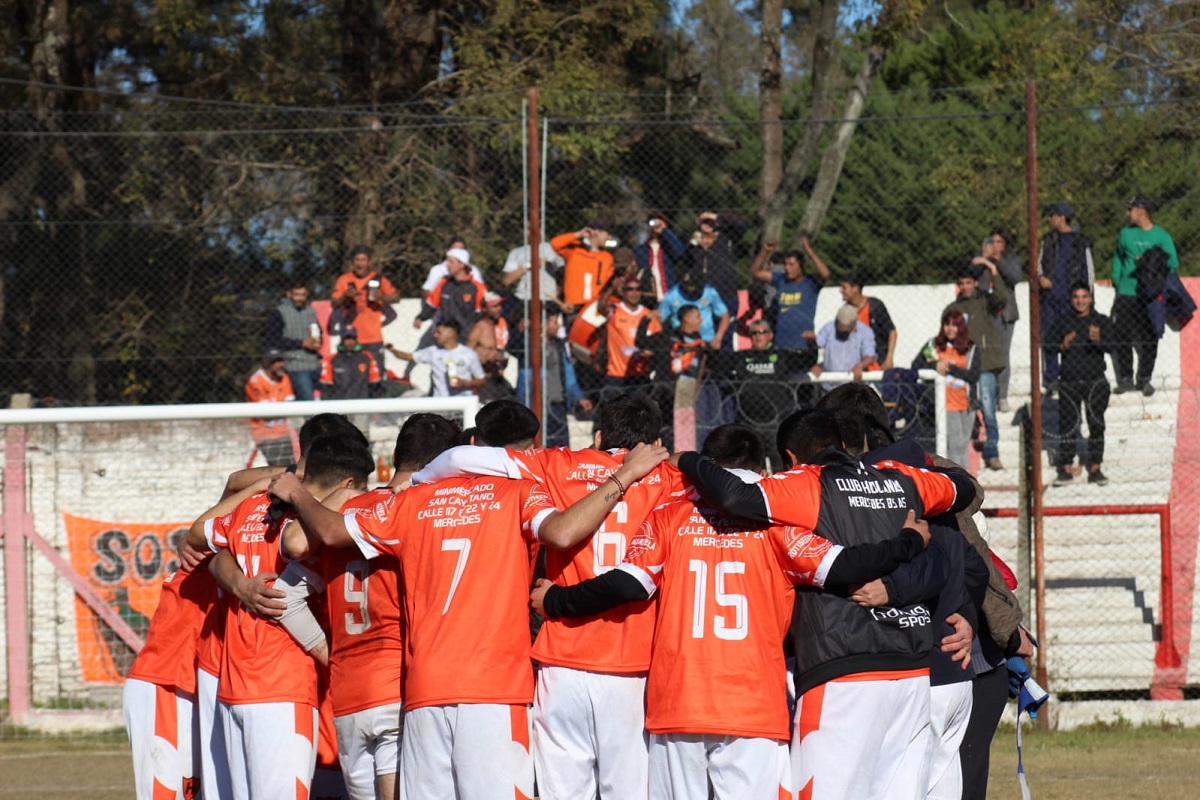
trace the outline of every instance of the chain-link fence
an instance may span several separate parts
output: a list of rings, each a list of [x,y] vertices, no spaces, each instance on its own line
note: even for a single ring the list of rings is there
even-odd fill
[[[0,116],[0,279],[3,291],[0,393],[27,393],[43,405],[238,401],[264,346],[266,317],[292,285],[308,285],[318,301],[327,300],[354,243],[373,245],[375,264],[405,298],[419,298],[428,271],[460,236],[490,288],[506,295],[521,285],[503,273],[509,251],[526,241],[528,169],[525,119],[515,96],[509,118],[472,118],[407,108],[367,111],[173,107],[138,98],[94,113],[53,116],[14,110]],[[784,183],[779,245],[754,269],[772,194],[761,191],[763,125],[753,107],[735,98],[640,98],[620,117],[571,117],[571,97],[543,96],[544,240],[580,231],[600,219],[616,242],[617,274],[636,276],[641,301],[660,305],[693,274],[721,282],[711,303],[689,294],[674,305],[701,305],[700,341],[719,340],[723,304],[728,332],[717,348],[689,349],[668,320],[612,346],[609,318],[582,304],[554,322],[543,356],[547,438],[555,443],[590,444],[587,406],[631,385],[645,386],[664,414],[664,438],[677,448],[698,446],[712,426],[735,420],[752,426],[771,446],[778,421],[824,391],[811,368],[910,367],[942,331],[942,310],[955,299],[954,279],[999,227],[1008,233],[1007,253],[1027,265],[1025,86],[1021,86],[872,95],[854,131],[827,210],[814,225],[804,215],[822,178],[821,153]],[[1103,455],[1081,440],[1065,479],[1058,421],[1072,394],[1062,387],[1044,404],[1045,457],[1045,629],[1050,688],[1061,692],[1135,697],[1199,683],[1188,661],[1199,490],[1186,475],[1199,402],[1190,327],[1161,338],[1149,396],[1140,390],[1109,395]],[[1200,266],[1200,214],[1195,214],[1200,98],[1147,102],[1135,87],[1100,88],[1050,83],[1039,87],[1037,186],[1041,203],[1070,202],[1076,231],[1092,238],[1095,275],[1104,284],[1129,197],[1142,193],[1158,204],[1152,218],[1173,235],[1184,276]],[[1019,518],[1029,489],[1020,426],[1031,389],[1029,283],[1015,284],[1016,313],[1000,327],[1010,336],[1008,377],[997,376],[996,470],[968,443],[965,460],[985,485],[994,550],[1026,577],[1033,574],[1032,533]],[[833,362],[844,279],[853,276],[886,308],[892,338],[877,304],[868,305],[874,361]],[[884,393],[898,430],[932,442],[937,419],[929,385],[899,372]],[[818,258],[832,273],[823,290],[792,288],[783,255],[802,249],[809,235],[804,274],[815,275]],[[523,362],[527,307],[517,299],[505,303],[510,349]],[[418,346],[410,301],[383,336],[406,351]],[[782,121],[785,155],[816,125],[830,136],[842,120]],[[964,410],[971,441],[983,445],[988,425],[972,430],[974,410]],[[1095,308],[1108,315],[1114,290],[1100,284]],[[1108,483],[1088,480],[1089,457],[1103,467]],[[1036,604],[1029,579],[1021,589],[1030,619]],[[1094,434],[1094,422],[1081,410],[1077,431]],[[74,683],[37,701],[75,696]],[[712,265],[712,252],[728,245],[727,264]],[[796,307],[803,321],[780,317],[782,304]],[[717,222],[707,233],[697,218],[710,210]],[[1159,555],[1164,523],[1174,552]],[[528,385],[512,364],[507,381]],[[386,364],[399,378],[403,364],[389,356]],[[553,268],[560,291],[570,277]]]

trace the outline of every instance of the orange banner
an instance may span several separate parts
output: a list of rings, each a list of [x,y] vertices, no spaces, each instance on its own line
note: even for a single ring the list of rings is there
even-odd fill
[[[162,581],[178,568],[176,545],[188,530],[189,522],[147,524],[97,521],[64,513],[71,565],[122,618],[143,639],[159,601]],[[133,650],[76,595],[76,636],[84,681],[103,683],[120,683],[133,663]]]

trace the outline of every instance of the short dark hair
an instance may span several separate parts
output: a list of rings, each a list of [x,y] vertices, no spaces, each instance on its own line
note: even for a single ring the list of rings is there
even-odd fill
[[[461,334],[461,327],[458,321],[450,318],[443,318],[436,323],[436,327],[444,327],[453,329],[457,334]]]
[[[710,457],[720,466],[729,469],[744,469],[754,471],[762,469],[765,457],[765,448],[761,439],[755,431],[743,425],[730,423],[716,427],[706,437],[701,450],[702,455]]]
[[[597,412],[596,429],[600,432],[601,444],[606,449],[622,448],[631,449],[640,443],[652,443],[659,438],[662,425],[661,413],[657,405],[644,394],[626,393],[602,402]]]
[[[699,313],[700,309],[695,304],[687,303],[682,305],[678,308],[677,315],[678,319],[682,319],[684,315],[693,312]]]
[[[848,273],[841,278],[840,282],[848,284],[857,287],[861,290],[868,282],[865,273],[861,271],[856,270]]]
[[[777,432],[776,443],[780,459],[785,464],[789,464],[788,450],[795,455],[796,464],[812,463],[817,453],[829,447],[840,447],[842,441],[832,412],[827,409],[801,409],[784,419]]]
[[[301,456],[307,454],[311,445],[319,437],[335,435],[344,436],[357,441],[365,447],[369,447],[368,440],[361,430],[354,425],[346,415],[326,412],[315,415],[307,420],[300,429],[298,436]]]
[[[370,451],[364,442],[343,435],[335,434],[318,437],[313,441],[307,453],[304,472],[306,481],[324,487],[328,487],[347,478],[352,478],[355,488],[365,488],[368,476],[376,467]]]
[[[488,403],[481,408],[476,415],[476,443],[487,446],[504,447],[529,441],[535,438],[540,429],[540,421],[527,406],[513,399],[500,399]]]
[[[802,267],[806,262],[805,254],[799,250],[790,250],[785,252],[781,255],[785,261],[788,258],[795,258]]]
[[[1092,288],[1086,281],[1077,281],[1070,286],[1070,294],[1073,294],[1077,290],[1082,289],[1088,291],[1089,295],[1092,294]]]
[[[1013,242],[1012,237],[1006,229],[1002,227],[996,227],[990,230],[989,237],[1000,237],[1004,242],[1006,247],[1011,247]]]
[[[974,280],[978,282],[980,279],[980,271],[974,264],[967,264],[959,267],[956,271],[955,277],[955,281],[967,278]]]
[[[366,255],[369,257],[373,255],[373,251],[372,248],[364,244],[356,244],[350,249],[349,257],[352,259],[358,255]]]
[[[865,383],[846,383],[838,386],[820,398],[816,404],[817,409],[853,408],[863,413],[868,419],[866,429],[868,446],[871,450],[894,442],[894,437],[890,429],[886,406],[877,392]]]
[[[397,470],[414,470],[422,468],[442,452],[459,444],[460,429],[458,424],[440,415],[431,413],[415,413],[407,418],[398,432],[393,454],[393,462]]]

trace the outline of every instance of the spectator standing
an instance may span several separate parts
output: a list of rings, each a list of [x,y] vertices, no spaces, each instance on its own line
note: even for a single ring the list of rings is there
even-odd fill
[[[545,329],[545,348],[543,352],[543,395],[546,406],[546,415],[544,427],[544,446],[549,447],[569,447],[569,429],[567,415],[568,407],[577,405],[582,412],[590,412],[592,408],[591,400],[585,397],[574,380],[574,371],[570,363],[569,349],[565,337],[565,329],[562,315],[557,313],[547,315]]]
[[[268,316],[266,334],[266,349],[283,351],[285,366],[297,400],[309,401],[314,399],[313,391],[321,370],[320,352],[322,331],[314,310],[309,304],[309,289],[304,284],[298,283],[287,291],[285,298]]]
[[[340,324],[355,327],[359,337],[358,342],[376,358],[377,363],[383,364],[383,326],[394,320],[395,314],[390,305],[399,299],[399,293],[390,280],[378,273],[373,267],[373,254],[371,248],[364,245],[356,245],[351,251],[351,270],[338,278],[331,297],[339,314],[339,326],[335,326],[331,320],[329,334],[340,334]]]
[[[532,300],[531,281],[532,250],[528,243],[509,251],[504,265],[501,279],[504,286],[510,288],[517,299],[526,302]],[[560,301],[558,281],[556,277],[564,267],[564,260],[548,242],[541,242],[538,252],[541,264],[540,277],[540,288],[541,298],[544,303],[556,303]]]
[[[430,319],[455,321],[461,331],[469,331],[482,315],[484,300],[487,290],[483,282],[475,279],[470,266],[470,256],[467,251],[456,248],[448,251],[446,257],[447,274],[433,291],[414,322],[414,328],[419,328],[422,323]]]
[[[804,237],[801,241],[803,251],[790,251],[784,254],[784,273],[776,273],[760,260],[756,259],[757,270],[752,273],[753,278],[771,284],[776,290],[775,337],[775,346],[787,349],[806,349],[812,347],[815,340],[815,315],[819,291],[830,277],[830,270],[815,253],[808,238]],[[806,275],[804,265],[806,253],[818,273],[814,276]]]
[[[1086,460],[1088,482],[1103,485],[1108,482],[1101,469],[1104,454],[1105,414],[1110,396],[1110,388],[1106,375],[1105,355],[1113,341],[1113,329],[1109,319],[1095,311],[1092,289],[1088,284],[1080,282],[1071,287],[1071,314],[1058,318],[1048,334],[1048,341],[1057,343],[1062,355],[1059,413],[1059,460],[1054,483],[1059,486],[1072,480],[1081,404],[1087,417],[1088,433],[1088,450]]]
[[[551,239],[550,245],[565,261],[563,284],[563,299],[572,312],[595,300],[613,275],[613,257],[609,249],[616,246],[609,233],[610,224],[603,220],[597,219],[578,231],[563,233]]]
[[[445,259],[431,267],[422,286],[423,295],[427,298],[431,293],[435,291],[444,279],[449,276],[450,270],[447,261]],[[447,251],[454,250],[468,251],[465,240],[455,236],[447,246]],[[478,267],[472,264],[468,264],[473,279],[484,284],[484,278]]]
[[[670,220],[661,212],[652,212],[647,218],[647,227],[648,235],[646,241],[633,249],[633,255],[640,269],[646,273],[643,283],[650,285],[645,300],[654,305],[660,303],[666,293],[676,282],[675,264],[685,255],[686,248],[670,227]]]
[[[967,450],[975,417],[970,408],[970,390],[978,382],[980,358],[979,350],[969,336],[967,321],[959,310],[947,310],[942,314],[940,334],[929,341],[912,363],[912,369],[933,369],[946,378],[947,453],[949,459],[964,467],[967,462]]]
[[[1147,308],[1158,293],[1152,286],[1140,285],[1136,272],[1140,258],[1155,247],[1165,252],[1167,266],[1172,273],[1178,270],[1178,256],[1172,237],[1161,227],[1153,223],[1151,215],[1157,207],[1150,199],[1139,195],[1129,200],[1126,210],[1128,225],[1120,231],[1112,263],[1112,279],[1116,294],[1111,314],[1115,337],[1112,353],[1117,380],[1116,394],[1137,388],[1147,397],[1155,392],[1151,380],[1157,355],[1158,335],[1153,326]],[[1134,380],[1133,358],[1136,349],[1138,362],[1136,384]]]
[[[294,401],[295,397],[291,381],[286,371],[284,354],[278,350],[267,350],[262,357],[262,367],[250,376],[244,387],[245,400],[249,403]],[[254,418],[250,420],[251,433],[258,449],[270,466],[287,466],[295,461],[292,431],[286,418],[260,419]]]
[[[999,373],[1007,366],[1007,357],[1000,337],[996,316],[1004,307],[1007,300],[1007,288],[1004,281],[998,277],[998,265],[981,255],[959,271],[956,281],[959,297],[944,309],[943,318],[948,310],[959,311],[966,319],[970,338],[980,350],[980,371],[977,385],[979,405],[983,415],[986,437],[983,452],[985,466],[993,471],[1003,469],[998,450],[999,431],[996,418],[997,408],[997,382]],[[980,274],[983,269],[990,271],[992,278],[990,292],[980,290]]]
[[[477,353],[486,376],[486,383],[479,393],[483,404],[498,399],[512,398],[514,391],[503,375],[509,360],[508,349],[510,338],[510,330],[508,322],[503,315],[504,298],[493,292],[486,292],[483,316],[473,325],[467,336],[466,345]]]
[[[684,268],[700,276],[701,282],[714,288],[731,314],[736,315],[739,306],[737,293],[738,289],[736,274],[736,248],[748,225],[744,220],[728,215],[719,215],[711,210],[705,210],[697,216],[697,229],[691,237],[686,251]],[[731,340],[726,342],[726,331],[717,345],[731,347]]]
[[[1043,339],[1044,386],[1047,394],[1057,390],[1060,376],[1059,361],[1060,342],[1049,337],[1049,332],[1060,318],[1073,316],[1071,295],[1073,286],[1083,282],[1091,289],[1094,284],[1094,267],[1093,246],[1091,240],[1072,226],[1076,212],[1069,203],[1059,202],[1051,206],[1047,213],[1050,230],[1040,244],[1038,262],[1040,328]]]
[[[874,335],[877,361],[873,367],[885,370],[893,368],[897,333],[895,326],[885,305],[880,299],[864,295],[862,291],[866,280],[864,274],[856,271],[850,273],[840,281],[840,290],[844,301],[857,309],[859,321],[868,326]]]
[[[434,329],[435,345],[409,353],[387,345],[387,349],[400,359],[429,365],[431,370],[432,395],[440,397],[462,395],[483,386],[485,375],[476,352],[460,343],[458,322],[450,319],[444,319],[437,322]]]
[[[528,361],[526,330],[529,313],[526,304],[532,299],[531,280],[532,250],[529,243],[510,250],[504,265],[501,279],[504,286],[512,290],[514,296],[520,302],[516,309],[511,309],[514,335],[510,345],[510,353],[518,360],[518,374],[516,392],[518,399],[527,404],[531,403],[530,389],[532,376]],[[564,261],[548,242],[542,241],[539,247],[540,271],[540,292],[542,302],[551,306],[548,311],[558,308],[562,301],[559,291],[558,276],[562,275]]]
[[[1010,359],[1011,342],[1016,322],[1019,318],[1015,287],[1025,276],[1025,268],[1020,259],[1011,249],[1013,241],[1005,229],[998,227],[992,230],[984,240],[980,255],[992,261],[998,266],[1000,279],[1005,282],[1008,298],[1004,308],[997,314],[997,326],[1001,339],[1007,364]],[[997,378],[997,411],[1008,412],[1010,408],[1007,401],[1009,380],[1011,371],[1007,365]],[[990,291],[990,272],[981,274],[981,285],[984,292]]]
[[[660,333],[662,328],[657,316],[649,309],[641,304],[642,288],[636,277],[626,277],[622,286],[620,302],[610,308],[607,320],[602,331],[603,342],[598,353],[604,362],[605,376],[605,385],[609,387],[625,387],[648,383],[651,371],[651,353],[649,338]]]
[[[353,327],[343,327],[337,350],[325,359],[320,378],[321,397],[328,400],[368,398],[379,394],[381,383],[381,371],[373,355],[362,347],[358,340],[358,333]]]
[[[680,281],[667,292],[658,308],[658,312],[663,324],[673,329],[679,326],[679,310],[686,305],[692,305],[698,308],[702,318],[700,335],[714,349],[719,349],[730,324],[730,311],[717,289],[710,285],[703,283],[702,275],[689,269],[682,273]]]
[[[823,359],[821,364],[810,367],[810,373],[817,377],[826,372],[852,372],[855,383],[861,381],[863,371],[876,362],[875,336],[870,328],[858,319],[858,309],[847,303],[840,307],[834,320],[823,326],[816,339],[818,347],[822,348]],[[823,386],[829,391],[835,384],[827,384]]]

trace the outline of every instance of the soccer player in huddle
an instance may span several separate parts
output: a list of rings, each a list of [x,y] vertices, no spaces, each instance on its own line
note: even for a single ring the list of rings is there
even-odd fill
[[[647,693],[647,727],[651,734],[649,796],[707,800],[710,786],[716,800],[773,800],[788,795],[788,708],[783,646],[797,585],[817,588],[840,588],[880,576],[920,553],[928,539],[927,528],[911,514],[898,538],[845,548],[797,526],[755,524],[728,516],[697,495],[660,506],[648,517],[618,569],[568,588],[541,581],[530,598],[552,618],[592,614],[620,603],[659,598]],[[757,482],[764,455],[760,439],[746,427],[731,425],[715,429],[705,442],[705,453],[741,481]]]
[[[325,644],[324,626],[329,629],[329,686],[341,768],[350,800],[379,800],[396,797],[402,725],[402,672],[404,621],[400,606],[399,565],[391,555],[366,561],[354,548],[322,548],[311,558],[320,543],[309,539],[295,520],[283,531],[284,547],[290,557],[308,559],[288,564],[278,583],[286,593],[287,607],[281,622],[304,649],[311,651]],[[388,502],[416,470],[444,450],[457,444],[461,433],[457,424],[437,414],[417,413],[407,418],[398,434],[393,455],[396,472],[388,485],[344,499],[340,492],[326,498],[326,505],[342,513]],[[322,627],[308,607],[308,597],[323,592],[329,616]]]
[[[224,618],[218,689],[218,722],[223,732],[233,798],[270,797],[307,797],[317,757],[318,706],[316,669],[313,660],[275,620],[254,612],[233,594],[223,597]],[[198,549],[229,551],[244,576],[251,578],[262,573],[281,573],[285,566],[278,540],[291,515],[272,512],[270,495],[258,491],[226,514],[196,521],[188,533],[188,544]],[[334,435],[314,440],[305,455],[304,485],[322,498],[345,487],[363,488],[374,466],[368,451],[350,437]]]
[[[534,693],[528,633],[527,591],[532,579],[529,546],[537,541],[555,548],[572,548],[592,534],[629,488],[666,460],[665,449],[643,444],[629,453],[620,468],[594,486],[590,493],[561,512],[539,484],[524,480],[466,477],[413,487],[371,507],[349,511],[344,516],[327,508],[291,474],[280,475],[271,485],[271,494],[294,505],[307,533],[328,546],[355,546],[367,560],[391,553],[400,563],[406,632],[404,673],[405,731],[402,744],[400,779],[402,798],[449,797],[463,798],[532,797],[533,777],[528,711]]]
[[[539,794],[543,800],[573,800],[580,797],[621,798],[644,796],[647,783],[647,742],[645,730],[645,688],[654,624],[654,604],[645,600],[573,620],[548,619],[540,628],[532,653],[539,666],[533,712],[533,736]],[[634,447],[658,443],[662,423],[658,406],[644,395],[626,394],[605,401],[597,410],[597,425],[592,448],[574,451],[564,447],[520,451],[501,448],[459,447],[444,454],[413,476],[414,482],[440,481],[467,475],[533,480],[544,486],[557,508],[566,508],[615,476],[622,495],[596,532],[569,550],[546,550],[546,575],[554,584],[573,585],[618,567],[649,512],[681,489],[677,471],[665,464],[634,485],[623,479],[622,468]],[[476,420],[486,442],[504,441],[501,431],[536,428],[537,420],[527,408],[513,401],[496,401],[481,409]]]
[[[846,596],[798,592],[791,625],[797,661],[795,684],[799,698],[791,741],[792,783],[806,798],[923,797],[927,789],[930,715],[928,656],[932,643],[929,609],[920,604],[883,610],[862,608]],[[910,467],[891,460],[868,466],[845,452],[844,429],[865,430],[860,419],[853,425],[839,423],[839,415],[862,415],[856,409],[797,412],[783,422],[776,438],[781,458],[791,469],[749,486],[696,453],[681,453],[678,466],[704,497],[724,512],[758,522],[796,526],[843,545],[880,542],[894,535],[911,510],[924,517],[957,512],[974,498],[974,487],[966,473],[955,468],[941,472]]]

